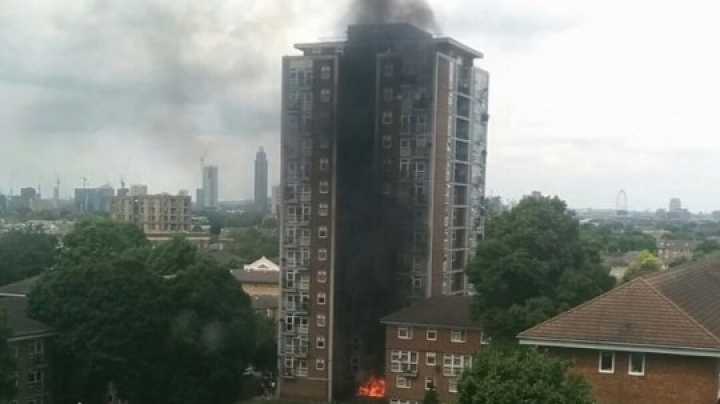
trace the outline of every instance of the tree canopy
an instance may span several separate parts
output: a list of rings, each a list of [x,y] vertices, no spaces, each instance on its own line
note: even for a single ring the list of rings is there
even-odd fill
[[[0,234],[0,285],[8,284],[38,275],[43,271],[53,265],[56,257],[58,241],[54,236],[47,234],[40,228],[30,228],[12,230],[4,234]]]
[[[663,261],[651,252],[646,250],[640,252],[640,254],[630,263],[626,272],[623,277],[623,281],[626,282],[635,278],[649,274],[658,272],[663,269]]]
[[[513,340],[518,333],[544,320],[594,297],[612,288],[615,281],[601,264],[598,251],[580,237],[580,226],[572,212],[568,211],[565,202],[556,197],[531,196],[523,199],[511,210],[501,214],[488,221],[486,229],[486,239],[480,243],[475,256],[468,268],[468,274],[476,293],[473,306],[473,313],[493,339]]]
[[[236,402],[242,386],[243,372],[255,354],[258,319],[251,306],[250,300],[227,270],[220,268],[216,262],[198,254],[186,240],[178,239],[151,250],[139,231],[122,224],[96,220],[84,223],[68,235],[70,242],[64,246],[56,269],[46,272],[29,295],[29,311],[32,316],[58,329],[57,385],[62,389],[57,393],[58,403],[97,402],[104,399],[107,382],[114,382],[120,397],[136,403],[153,402],[184,404],[207,402],[230,404]]]
[[[2,308],[0,308],[0,369],[3,369],[0,373],[0,401],[6,400],[10,401],[14,398],[15,392],[15,365],[14,358],[12,357],[8,340],[11,334],[11,332],[7,324],[6,314]]]
[[[581,235],[584,240],[592,244],[602,254],[613,255],[617,255],[632,251],[637,251],[648,250],[654,253],[657,249],[657,241],[653,236],[634,229],[627,225],[620,223],[612,223],[610,224],[585,224],[581,226]]]
[[[545,404],[592,404],[589,386],[583,378],[568,372],[569,364],[543,354],[532,348],[524,348],[504,349],[489,347],[480,350],[474,359],[472,368],[464,374],[458,385],[457,404],[513,404],[522,403]]]

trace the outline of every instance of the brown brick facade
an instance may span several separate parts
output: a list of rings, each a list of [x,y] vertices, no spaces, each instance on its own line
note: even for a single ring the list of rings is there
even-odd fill
[[[425,384],[427,379],[432,380],[436,388],[440,402],[449,403],[453,401],[456,394],[450,391],[450,381],[458,377],[444,376],[443,367],[445,355],[453,355],[472,356],[482,345],[482,332],[478,330],[465,329],[465,342],[451,342],[451,328],[435,328],[437,335],[434,341],[427,339],[428,326],[409,326],[412,330],[412,338],[408,339],[398,338],[398,325],[387,325],[386,330],[386,362],[385,369],[387,392],[387,398],[390,402],[394,400],[416,402],[421,403],[426,393]],[[417,372],[409,373],[410,384],[409,388],[398,387],[396,378],[404,373],[392,372],[392,350],[397,350],[417,352],[418,358]],[[435,353],[435,365],[428,365],[428,353]]]
[[[630,375],[628,371],[629,352],[615,352],[615,360],[614,373],[599,373],[599,351],[576,349],[551,348],[549,352],[560,357],[574,361],[573,369],[585,377],[592,387],[593,396],[599,404],[713,404],[718,396],[718,385],[719,375],[718,359],[669,355],[645,354],[645,374],[641,376]]]

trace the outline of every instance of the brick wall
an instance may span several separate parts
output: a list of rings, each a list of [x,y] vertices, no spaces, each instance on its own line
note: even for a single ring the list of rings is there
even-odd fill
[[[386,329],[386,336],[385,373],[388,399],[407,400],[421,402],[426,394],[425,385],[426,378],[432,378],[440,401],[445,404],[454,400],[456,394],[449,391],[449,384],[451,377],[443,376],[443,358],[445,354],[473,355],[481,347],[482,333],[478,330],[466,330],[466,343],[451,342],[451,329],[437,328],[437,337],[435,341],[427,340],[427,327],[421,326],[412,327],[413,331],[412,339],[398,339],[398,326],[388,325]],[[391,352],[394,349],[419,352],[417,375],[411,378],[411,388],[397,388],[396,383],[396,377],[401,374],[391,372]],[[428,351],[436,354],[436,365],[426,365]]]
[[[628,366],[629,354],[625,352],[615,352],[615,373],[609,374],[598,372],[599,356],[598,351],[574,349],[550,349],[551,353],[566,359],[574,360],[573,369],[583,375],[592,386],[593,395],[599,404],[714,404],[718,394],[718,360],[713,358],[688,357],[668,355],[646,354],[645,365],[645,374],[641,376],[628,375]]]
[[[303,400],[318,401],[318,402],[327,401],[327,382],[323,380],[309,380],[305,378],[300,378],[296,379],[283,379],[280,388],[280,397]]]

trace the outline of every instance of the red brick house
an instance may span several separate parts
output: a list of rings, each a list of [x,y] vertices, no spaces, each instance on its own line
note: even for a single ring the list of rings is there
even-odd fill
[[[598,404],[714,404],[720,396],[720,257],[716,256],[669,271],[631,281],[522,333],[518,337],[521,344],[543,347],[552,353],[574,361],[573,368],[588,380]]]
[[[457,388],[457,382],[464,369],[471,366],[473,354],[485,343],[481,328],[471,320],[470,312],[471,296],[439,296],[430,298],[398,311],[382,319],[382,323],[386,325],[386,346],[385,361],[386,397],[390,404],[416,404],[422,402],[428,388],[434,386],[442,403],[452,402]]]

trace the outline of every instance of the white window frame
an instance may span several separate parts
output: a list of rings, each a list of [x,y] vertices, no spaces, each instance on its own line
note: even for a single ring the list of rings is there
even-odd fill
[[[384,111],[382,115],[382,121],[383,125],[391,125],[393,122],[393,116],[391,111]]]
[[[436,366],[437,364],[437,354],[434,352],[426,352],[425,355],[425,362],[427,366]]]
[[[316,348],[319,349],[325,349],[326,347],[326,341],[324,336],[320,336],[316,337]]]
[[[326,261],[328,258],[328,250],[324,248],[320,248],[319,250],[318,248],[318,260],[321,261]]]
[[[632,352],[628,354],[628,374],[634,376],[643,376],[645,375],[646,365],[646,356],[644,353]],[[638,355],[641,357],[642,370],[638,372],[637,371],[633,371],[632,367],[633,363],[633,356],[635,356]]]
[[[390,371],[393,373],[415,373],[418,371],[419,363],[419,352],[415,351],[392,349],[390,352]]]
[[[316,278],[318,283],[322,283],[323,284],[327,282],[327,271],[323,270],[321,270],[317,272],[317,276]]]
[[[398,327],[397,332],[397,338],[400,339],[405,339],[407,340],[412,339],[413,335],[413,328],[411,327]]]
[[[328,227],[326,226],[319,226],[318,229],[318,238],[321,239],[326,239],[328,236]]]
[[[451,342],[456,343],[465,343],[467,340],[467,335],[465,330],[457,329],[453,329],[455,330],[451,330]]]
[[[326,316],[323,314],[318,314],[316,317],[316,326],[320,328],[322,328],[326,327]]]
[[[457,393],[458,382],[458,378],[448,378],[448,392],[453,393]]]
[[[320,90],[320,101],[323,102],[330,102],[331,96],[331,90],[328,88],[324,88]]]
[[[325,369],[325,360],[323,359],[316,359],[315,365],[315,369],[318,371],[324,371]]]
[[[392,147],[392,137],[389,135],[383,135],[382,138],[382,147],[386,149],[388,149]]]
[[[615,352],[611,351],[599,351],[598,354],[598,369],[599,373],[613,374],[615,371]],[[603,366],[603,355],[605,354],[610,354],[611,364],[611,365],[609,369],[604,369]]]
[[[318,206],[318,212],[319,216],[328,216],[329,212],[329,204],[325,203],[320,203]]]
[[[324,180],[319,182],[319,193],[321,194],[325,194],[329,193],[329,181],[326,181]]]
[[[462,374],[464,370],[470,368],[472,365],[472,356],[468,355],[456,354],[445,354],[443,358],[443,376],[458,377]]]
[[[318,292],[316,297],[316,301],[318,305],[325,305],[327,302],[327,294],[324,292]]]
[[[437,386],[435,378],[431,377],[425,377],[425,391],[430,391],[432,387],[433,388],[436,390],[437,390]]]
[[[319,159],[319,169],[320,171],[324,171],[328,170],[329,166],[329,158],[325,157]]]
[[[296,372],[297,376],[305,376],[305,378],[308,374],[308,364],[306,360],[297,360],[297,370]]]
[[[429,341],[436,341],[437,339],[438,333],[437,328],[431,328],[429,326],[426,330],[426,339]]]
[[[396,387],[399,389],[410,389],[412,385],[412,380],[404,376],[396,376]]]

